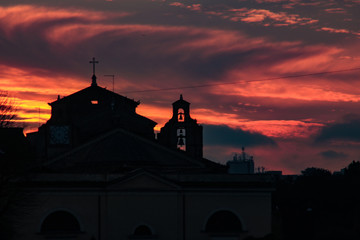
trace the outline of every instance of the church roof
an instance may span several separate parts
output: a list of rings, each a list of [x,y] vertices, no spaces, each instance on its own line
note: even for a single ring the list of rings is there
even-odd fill
[[[157,123],[150,119],[136,113],[136,107],[141,103],[120,95],[94,84],[91,85],[91,86],[74,93],[68,96],[61,98],[60,97],[55,101],[49,104],[52,108],[51,118],[46,122],[51,125],[71,125],[87,137],[96,135],[117,127],[121,127],[140,134],[152,136],[153,134],[153,128]],[[78,140],[83,139],[82,135]]]
[[[223,170],[224,166],[205,159],[194,159],[188,156],[183,152],[179,150],[172,150],[159,144],[156,142],[142,137],[122,129],[115,129],[64,154],[51,160],[45,165],[45,169],[51,172],[84,173],[107,173],[126,172],[138,168],[153,169],[157,171],[166,172],[198,171]]]
[[[90,86],[63,98],[60,98],[53,102],[49,103],[50,106],[56,105],[62,103],[66,103],[79,101],[90,100],[88,101],[94,100],[97,98],[105,98],[105,99],[123,102],[125,104],[129,104],[134,107],[137,107],[140,103],[140,102],[126,97],[118,94],[114,92],[110,91],[105,88],[100,87],[96,85],[92,85]]]

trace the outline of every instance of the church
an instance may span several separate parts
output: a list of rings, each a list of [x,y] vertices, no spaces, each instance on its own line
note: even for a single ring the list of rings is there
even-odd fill
[[[135,112],[139,102],[120,95],[99,86],[95,72],[95,59],[92,60],[94,66],[91,86],[65,97],[59,97],[51,103],[51,118],[35,132],[27,134],[27,138],[36,152],[36,158],[41,168],[27,183],[27,188],[35,205],[28,209],[26,215],[21,220],[16,239],[36,240],[49,239],[106,240],[146,239],[187,240],[227,240],[244,239],[248,237],[263,237],[271,233],[271,181],[264,175],[230,173],[226,165],[213,162],[203,157],[203,127],[191,117],[190,104],[182,95],[172,104],[173,115],[156,136],[154,130],[155,122]]]

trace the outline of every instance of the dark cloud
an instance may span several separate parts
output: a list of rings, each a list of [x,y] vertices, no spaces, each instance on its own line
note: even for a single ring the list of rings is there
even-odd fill
[[[332,150],[328,150],[326,151],[320,152],[319,155],[326,159],[343,159],[348,157],[349,155],[345,153],[341,152],[339,152]]]
[[[360,117],[356,115],[347,115],[343,117],[343,122],[331,124],[324,127],[320,132],[316,138],[317,143],[318,142],[325,142],[333,140],[335,140],[356,141],[356,142],[360,141]]]
[[[248,131],[244,131],[240,129],[233,129],[227,126],[223,125],[203,125],[204,129],[204,144],[207,145],[228,146],[237,147],[248,147],[264,145],[277,146],[276,142],[272,139],[266,136],[259,133],[253,133]]]

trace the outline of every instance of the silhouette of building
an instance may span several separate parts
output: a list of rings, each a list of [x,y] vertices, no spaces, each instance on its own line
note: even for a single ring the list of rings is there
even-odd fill
[[[180,96],[180,100],[173,103],[173,116],[161,130],[157,141],[154,136],[153,128],[156,123],[151,120],[137,114],[135,110],[139,103],[98,86],[94,73],[91,86],[73,94],[50,103],[52,110],[51,118],[37,132],[29,134],[28,138],[36,149],[43,168],[26,184],[33,195],[33,200],[39,204],[30,209],[27,216],[23,218],[17,239],[93,239],[100,240],[133,239],[242,239],[248,236],[261,237],[271,232],[271,183],[265,176],[228,174],[226,166],[213,162],[202,157],[202,128],[190,115],[189,103]]]
[[[244,146],[242,149],[242,153],[238,155],[239,154],[235,154],[232,161],[228,161],[227,163],[228,169],[228,173],[233,174],[254,174],[254,163],[253,156],[248,156],[245,152]]]
[[[136,134],[148,139],[154,139],[154,133],[153,128],[157,124],[153,121],[136,113],[136,108],[140,103],[122,96],[98,86],[96,82],[96,76],[93,74],[91,86],[84,89],[69,96],[61,98],[59,96],[57,100],[49,104],[51,107],[51,117],[46,124],[39,128],[39,132],[30,136],[38,139],[37,146],[42,158],[50,158],[56,156],[61,153],[68,151],[84,143],[90,139],[95,138],[101,134],[116,128],[120,128]]]
[[[170,148],[175,149],[180,149],[186,152],[190,156],[197,158],[203,158],[202,126],[197,124],[197,120],[190,118],[190,103],[184,100],[182,95],[180,95],[180,99],[173,103],[173,115],[171,119],[167,122],[158,135],[158,139],[160,143]]]

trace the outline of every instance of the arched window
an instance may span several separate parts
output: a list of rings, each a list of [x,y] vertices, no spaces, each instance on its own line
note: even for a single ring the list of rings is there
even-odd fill
[[[66,211],[57,211],[48,215],[43,222],[41,226],[41,233],[71,233],[80,232],[80,225],[77,219],[70,213]]]
[[[152,229],[148,226],[144,225],[140,225],[136,227],[132,235],[129,236],[129,239],[144,240],[154,239],[158,239],[157,235],[155,234],[154,233]]]
[[[184,122],[185,118],[184,111],[182,108],[179,108],[178,111],[178,122]]]
[[[153,234],[151,230],[148,226],[142,225],[138,226],[134,231],[134,234],[132,235],[137,236],[152,236]]]
[[[178,129],[177,130],[177,148],[181,150],[186,151],[186,130],[184,128],[180,128]]]
[[[218,211],[212,215],[211,216],[206,223],[205,232],[210,233],[239,233],[243,231],[241,222],[239,218],[233,213],[229,211],[223,210],[219,211]]]

